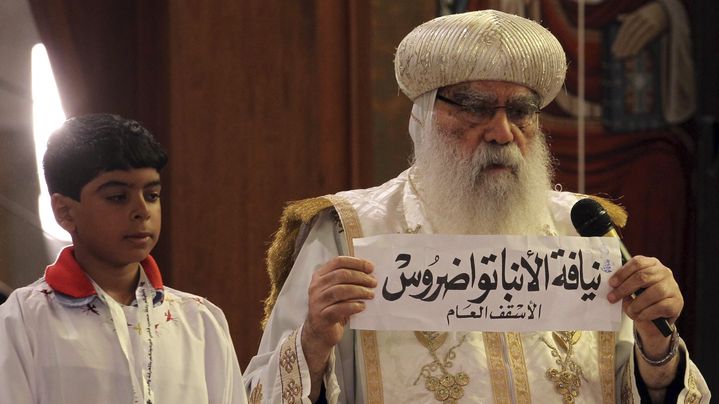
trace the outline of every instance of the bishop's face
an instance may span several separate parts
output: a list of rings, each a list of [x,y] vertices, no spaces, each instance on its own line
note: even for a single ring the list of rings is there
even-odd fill
[[[533,216],[538,218],[548,189],[551,164],[545,140],[538,127],[539,98],[536,94],[524,86],[505,82],[475,81],[445,87],[438,90],[434,108],[434,126],[415,149],[415,163],[427,203],[451,232],[514,233],[526,233],[521,229],[528,227],[532,233],[537,226],[536,219],[527,220]]]
[[[463,152],[469,154],[487,145],[516,145],[525,157],[527,153],[528,141],[538,133],[539,96],[526,87],[512,83],[496,81],[473,81],[445,87],[438,90],[435,106],[435,122],[440,131],[451,137],[460,145]],[[491,167],[491,171],[502,167]]]

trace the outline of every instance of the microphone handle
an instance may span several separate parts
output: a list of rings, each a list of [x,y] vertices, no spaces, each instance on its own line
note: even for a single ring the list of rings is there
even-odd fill
[[[659,330],[663,336],[667,337],[672,336],[673,330],[669,323],[667,318],[657,318],[652,320],[654,324]],[[633,298],[641,294],[645,289],[640,287],[633,295]]]

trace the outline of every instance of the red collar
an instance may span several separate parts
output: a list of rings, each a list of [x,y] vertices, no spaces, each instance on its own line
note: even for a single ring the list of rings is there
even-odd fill
[[[98,295],[85,272],[75,258],[73,253],[74,247],[70,246],[64,248],[60,253],[55,263],[47,267],[45,273],[45,279],[49,286],[57,292],[73,298],[83,298]],[[144,270],[148,279],[154,288],[161,290],[163,289],[163,283],[159,269],[154,259],[150,255],[140,263]]]

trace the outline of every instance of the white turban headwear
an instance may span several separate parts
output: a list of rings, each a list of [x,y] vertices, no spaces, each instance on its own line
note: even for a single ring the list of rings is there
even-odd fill
[[[553,34],[536,22],[514,15],[492,10],[484,10],[438,17],[415,28],[399,44],[395,57],[395,73],[400,89],[413,101],[426,92],[442,87],[463,82],[482,80],[502,81],[520,84],[533,90],[541,97],[541,107],[547,106],[556,96],[564,83],[566,69],[566,57],[560,43]]]
[[[502,81],[520,84],[536,92],[540,97],[542,109],[556,97],[564,82],[567,67],[565,54],[561,45],[555,36],[539,24],[523,17],[494,10],[483,10],[438,17],[415,28],[399,44],[395,57],[395,75],[400,88],[414,103],[409,130],[416,147],[425,133],[432,128],[432,111],[437,88],[464,82],[480,80]]]

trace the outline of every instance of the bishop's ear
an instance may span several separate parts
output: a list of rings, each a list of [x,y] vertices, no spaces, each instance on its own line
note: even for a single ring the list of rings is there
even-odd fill
[[[71,234],[75,231],[76,227],[73,215],[73,205],[79,203],[71,198],[58,193],[51,194],[51,206],[57,223],[65,230]]]

